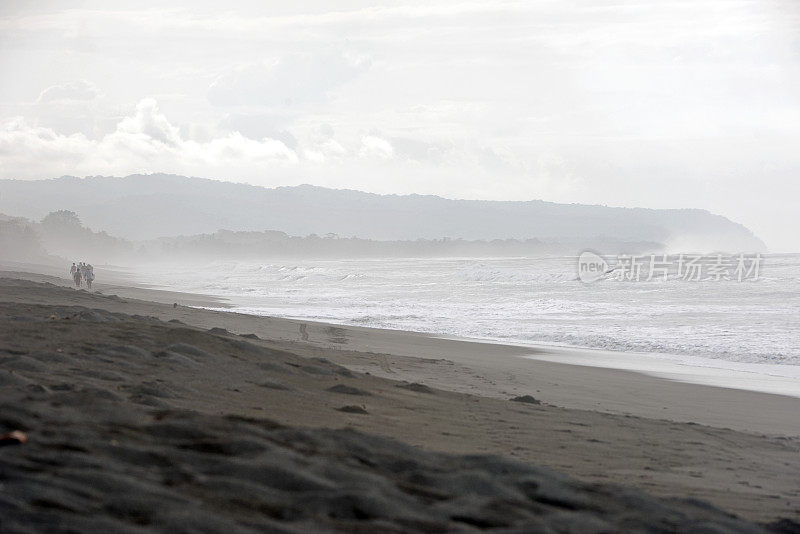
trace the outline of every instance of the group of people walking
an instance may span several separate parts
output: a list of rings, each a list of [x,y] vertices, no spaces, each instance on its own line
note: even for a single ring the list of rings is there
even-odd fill
[[[79,263],[73,263],[70,269],[70,272],[73,278],[75,285],[77,288],[81,287],[83,281],[85,281],[88,289],[92,289],[92,283],[95,278],[92,265],[81,262]]]

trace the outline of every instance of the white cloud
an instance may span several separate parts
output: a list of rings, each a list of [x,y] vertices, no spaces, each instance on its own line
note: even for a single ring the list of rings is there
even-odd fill
[[[218,106],[233,106],[250,105],[274,107],[291,106],[300,103],[319,101],[325,98],[329,91],[354,78],[368,67],[368,63],[364,61],[357,62],[346,58],[339,54],[294,54],[284,56],[269,62],[260,62],[237,66],[216,78],[211,85],[208,92],[208,98],[211,103]]]
[[[348,152],[339,142],[334,139],[326,139],[320,143],[315,143],[311,142],[308,147],[303,152],[305,158],[310,161],[319,163],[340,160],[346,156]]]
[[[359,155],[364,158],[374,157],[382,159],[390,159],[394,157],[394,149],[391,143],[385,139],[374,135],[367,135],[362,138],[361,143],[361,147],[359,151]]]
[[[140,101],[136,108],[136,115],[124,118],[118,125],[115,135],[130,136],[142,136],[142,138],[160,142],[171,147],[177,147],[181,142],[179,129],[171,124],[164,115],[159,112],[157,102],[151,98],[147,98]]]
[[[92,100],[102,95],[101,92],[92,82],[85,80],[79,80],[51,86],[42,91],[38,97],[37,101],[41,103],[49,102],[72,101],[81,101]]]
[[[63,174],[87,175],[92,174],[125,174],[150,170],[206,174],[212,171],[224,176],[248,167],[257,170],[274,169],[297,163],[298,155],[279,140],[267,138],[256,140],[247,138],[237,132],[230,132],[205,142],[183,139],[178,130],[159,110],[155,99],[144,99],[136,107],[135,114],[123,118],[118,124],[116,130],[98,139],[92,139],[81,133],[68,135],[60,134],[49,128],[28,124],[21,116],[4,121],[0,130],[0,176],[4,178],[38,178]]]

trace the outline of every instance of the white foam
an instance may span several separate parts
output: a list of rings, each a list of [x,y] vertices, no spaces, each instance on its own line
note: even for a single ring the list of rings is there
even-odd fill
[[[584,347],[630,353],[625,367],[659,358],[691,366],[797,379],[800,362],[800,255],[765,256],[759,281],[689,282],[677,279],[636,282],[599,281],[588,285],[576,280],[576,258],[326,260],[264,263],[240,262],[217,262],[211,265],[152,271],[145,276],[162,287],[227,297],[243,312],[374,327],[400,329],[513,343]]]
[[[800,397],[800,366],[765,364],[739,364],[722,360],[674,355],[631,353],[616,352],[549,348],[547,353],[523,357],[533,360],[634,371],[656,377],[690,383]]]

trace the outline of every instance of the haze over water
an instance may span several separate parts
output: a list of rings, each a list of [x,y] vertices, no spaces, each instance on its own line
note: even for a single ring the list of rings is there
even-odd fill
[[[800,330],[800,255],[767,255],[763,260],[758,280],[693,282],[677,279],[628,282],[605,280],[585,285],[576,278],[576,257],[553,258],[329,260],[278,261],[271,263],[221,262],[201,266],[160,268],[145,275],[154,285],[230,298],[237,311],[361,326],[398,329],[507,342],[553,344],[662,355],[690,364],[738,369],[783,376],[800,376],[800,346],[796,335]]]

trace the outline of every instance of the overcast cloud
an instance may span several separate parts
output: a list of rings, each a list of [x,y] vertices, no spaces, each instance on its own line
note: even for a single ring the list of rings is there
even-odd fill
[[[0,178],[38,179],[58,176],[168,172],[273,186],[306,183],[386,193],[430,193],[459,198],[530,199],[652,207],[702,207],[748,225],[774,250],[800,250],[800,8],[795,0],[554,1],[514,2],[408,2],[377,5],[361,2],[305,2],[301,8],[282,1],[266,8],[263,2],[136,2],[2,2],[0,16]]]

